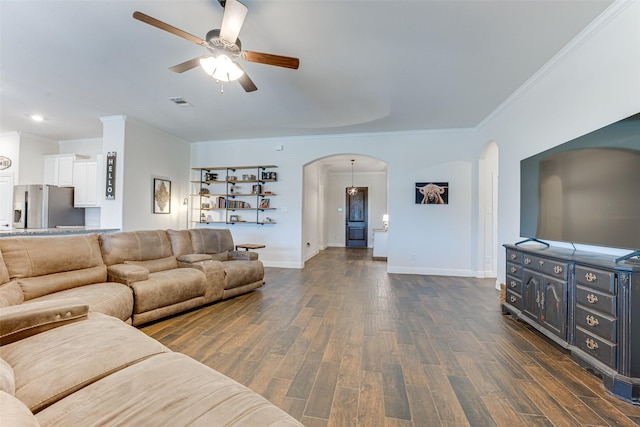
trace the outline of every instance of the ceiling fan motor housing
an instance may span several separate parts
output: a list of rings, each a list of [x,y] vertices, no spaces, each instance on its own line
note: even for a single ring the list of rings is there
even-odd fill
[[[239,38],[233,43],[230,42],[221,38],[220,37],[220,29],[213,29],[208,32],[206,36],[206,48],[214,55],[225,54],[231,58],[236,58],[240,56],[241,50],[241,42]]]

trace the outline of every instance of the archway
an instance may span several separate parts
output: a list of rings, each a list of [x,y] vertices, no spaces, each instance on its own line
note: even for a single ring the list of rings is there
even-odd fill
[[[368,210],[369,214],[368,233],[371,238],[373,229],[383,227],[383,215],[387,214],[388,202],[388,164],[381,160],[367,155],[342,153],[316,159],[304,165],[303,170],[302,233],[303,263],[327,247],[345,247],[345,188],[351,185],[351,159],[355,160],[354,165],[354,184],[360,187],[368,187]]]

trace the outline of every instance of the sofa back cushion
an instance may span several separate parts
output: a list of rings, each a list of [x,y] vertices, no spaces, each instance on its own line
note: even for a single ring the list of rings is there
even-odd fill
[[[192,244],[191,240],[191,236],[188,230],[174,230],[168,229],[167,233],[170,239],[173,253],[174,256],[179,257],[183,255],[190,254],[194,253],[193,252]]]
[[[23,293],[24,300],[28,300],[52,293],[80,286],[96,283],[101,283],[107,281],[106,268],[102,258],[97,234],[37,237],[0,238],[0,249],[10,278],[18,283]],[[12,288],[7,288],[3,294],[19,298]]]
[[[123,232],[100,235],[100,243],[102,250],[102,256],[104,261],[108,266],[116,264],[121,264],[127,261],[144,261],[161,259],[173,256],[171,245],[167,232],[164,230],[144,230],[140,231]]]
[[[104,265],[101,254],[97,234],[77,234],[79,235],[60,236],[0,238],[0,248],[5,264],[11,279],[18,279],[84,269]]]
[[[19,283],[15,281],[13,281],[0,285],[0,307],[6,307],[14,305],[20,305],[24,300],[24,295]]]
[[[0,250],[0,285],[7,283],[10,279],[10,277],[2,255],[2,252]]]
[[[197,228],[199,229],[190,229],[191,241],[194,253],[217,254],[234,250],[233,238],[229,229]]]
[[[0,358],[0,391],[3,391],[12,395],[15,395],[15,379],[14,372],[12,368],[4,359]]]

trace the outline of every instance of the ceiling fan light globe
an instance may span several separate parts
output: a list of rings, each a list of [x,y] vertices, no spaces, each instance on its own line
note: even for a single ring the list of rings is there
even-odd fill
[[[216,69],[216,58],[212,57],[206,57],[200,59],[200,64],[203,69],[208,75],[212,76],[214,72]]]

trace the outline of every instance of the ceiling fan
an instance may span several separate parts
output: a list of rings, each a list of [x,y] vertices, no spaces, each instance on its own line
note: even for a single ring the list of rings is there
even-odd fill
[[[237,80],[246,92],[251,92],[257,90],[256,86],[236,60],[243,59],[247,61],[294,69],[299,69],[299,59],[290,57],[242,50],[240,40],[238,36],[248,11],[247,7],[238,0],[218,0],[225,10],[223,16],[221,28],[210,30],[207,34],[205,40],[170,25],[138,11],[133,13],[133,18],[188,40],[204,47],[209,51],[208,55],[200,56],[174,66],[169,69],[179,74],[201,65],[204,70],[215,79],[219,81],[233,81]]]

